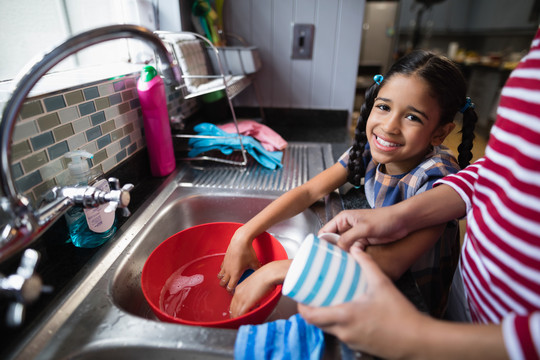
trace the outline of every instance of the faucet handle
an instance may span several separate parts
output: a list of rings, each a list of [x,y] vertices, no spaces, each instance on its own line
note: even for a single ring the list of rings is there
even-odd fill
[[[112,177],[108,179],[111,190],[108,195],[109,203],[105,211],[110,212],[115,211],[117,207],[122,209],[122,216],[126,217],[130,216],[131,213],[127,207],[130,201],[130,192],[134,187],[134,185],[129,183],[120,188],[120,181],[116,178]]]
[[[39,261],[40,255],[36,250],[31,249],[27,249],[23,254],[22,259],[21,257],[21,262],[17,270],[17,273],[27,279],[31,277],[33,274]]]
[[[32,303],[37,300],[42,292],[49,292],[53,289],[49,286],[44,286],[40,277],[34,272],[39,261],[40,255],[36,250],[30,249],[26,249],[22,256],[20,264],[16,271],[16,273],[6,277],[0,276],[0,292],[4,295],[14,298],[14,302],[9,305],[6,319],[7,325],[13,327],[21,325],[24,319],[25,306]]]

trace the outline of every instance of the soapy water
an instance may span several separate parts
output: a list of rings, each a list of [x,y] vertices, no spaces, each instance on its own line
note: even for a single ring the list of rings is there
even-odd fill
[[[200,257],[182,266],[171,275],[166,282],[160,294],[160,309],[170,316],[189,321],[206,322],[222,321],[230,318],[230,313],[229,309],[232,298],[232,295],[219,285],[219,282],[216,276],[218,273],[225,254],[221,253]]]

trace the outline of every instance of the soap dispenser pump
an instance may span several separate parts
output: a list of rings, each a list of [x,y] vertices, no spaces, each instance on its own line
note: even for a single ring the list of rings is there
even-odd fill
[[[83,248],[93,248],[103,244],[115,234],[116,230],[116,223],[115,212],[106,212],[107,204],[102,204],[96,208],[84,209],[77,207],[72,207],[67,211],[65,216],[69,231],[69,236],[71,241],[75,246]],[[80,150],[69,152],[63,156],[72,159],[68,166],[70,178],[68,185],[73,186],[85,186],[90,185],[100,190],[108,192],[110,188],[107,180],[102,177],[103,174],[99,171],[90,169],[87,159],[93,158],[93,154]]]
[[[67,152],[64,156],[67,158],[71,159],[71,161],[68,165],[69,174],[71,179],[69,185],[87,185],[93,182],[94,179],[92,179],[90,168],[86,159],[92,159],[93,155],[86,151],[81,150],[77,150],[72,152]],[[96,173],[94,176],[95,177],[99,176]]]

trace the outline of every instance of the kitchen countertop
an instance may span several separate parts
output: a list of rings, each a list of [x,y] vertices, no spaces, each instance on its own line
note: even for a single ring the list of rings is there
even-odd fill
[[[90,249],[78,248],[72,245],[69,239],[65,220],[63,216],[54,224],[37,240],[30,247],[38,251],[41,255],[36,271],[41,277],[44,284],[52,287],[54,292],[42,294],[37,301],[26,308],[26,320],[21,327],[14,329],[6,327],[2,319],[0,330],[0,335],[3,345],[0,351],[0,358],[4,358],[3,354],[9,353],[13,345],[31,333],[34,324],[40,321],[54,304],[56,299],[62,296],[66,287],[70,284],[81,280],[76,276],[81,270],[92,266],[92,260],[101,252],[105,252],[114,239],[97,248]],[[135,155],[128,161],[113,171],[107,174],[107,178],[111,176],[120,179],[122,185],[132,182],[135,186],[131,192],[130,211],[135,212],[162,183],[164,179],[149,177],[150,171],[148,157],[146,151],[141,151]],[[14,273],[19,264],[22,251],[0,264],[0,273],[7,275]],[[6,314],[9,302],[3,299],[0,303],[0,313],[3,319]],[[126,222],[127,218],[121,217],[118,211],[117,216],[117,227],[119,228]]]
[[[73,282],[80,281],[76,274],[82,269],[92,266],[92,259],[100,252],[105,251],[110,244],[106,243],[101,247],[93,249],[83,249],[77,248],[68,243],[67,227],[63,218],[55,224],[39,239],[31,247],[41,252],[41,259],[38,265],[37,270],[46,285],[50,285],[56,290],[51,294],[43,294],[37,302],[27,308],[27,320],[22,327],[15,329],[10,329],[0,325],[0,334],[3,344],[13,345],[32,332],[32,324],[38,322],[54,304],[55,300],[62,295],[62,289]],[[162,183],[163,179],[150,177],[148,156],[145,151],[141,151],[107,176],[114,176],[120,179],[122,184],[129,182],[136,186],[131,193],[131,202],[129,207],[132,212],[136,211],[152,194]],[[297,141],[298,137],[302,136],[303,141],[331,142],[335,160],[350,146],[346,128],[342,127],[327,127],[303,128],[285,127],[281,129],[274,128],[288,141]],[[405,276],[396,283],[401,291],[421,310],[423,302],[418,298],[419,294],[412,278]],[[343,203],[346,208],[355,208],[367,205],[358,194],[348,193],[343,195]],[[13,273],[18,265],[20,256],[15,256],[0,265],[0,273],[9,274]],[[2,301],[0,305],[0,313],[5,314],[8,302]],[[0,351],[0,356],[8,353],[12,349],[9,345],[3,347]],[[118,228],[127,220],[118,216]]]

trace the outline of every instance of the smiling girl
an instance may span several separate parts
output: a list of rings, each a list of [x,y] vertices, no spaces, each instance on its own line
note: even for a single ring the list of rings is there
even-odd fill
[[[455,173],[470,163],[476,118],[474,106],[466,96],[466,83],[460,71],[449,59],[423,51],[415,51],[396,62],[384,78],[379,75],[374,78],[375,82],[367,91],[356,130],[354,144],[334,165],[300,186],[282,195],[236,231],[229,245],[219,274],[220,284],[235,293],[231,305],[231,315],[235,317],[246,313],[274,286],[283,282],[291,260],[276,261],[261,267],[251,244],[255,237],[273,225],[303,211],[315,202],[348,182],[357,187],[363,185],[366,197],[371,207],[389,206],[431,188],[435,181],[449,174]],[[421,230],[393,243],[377,246],[370,246],[367,250],[387,275],[397,281],[409,268],[417,283],[431,314],[440,317],[444,311],[449,289],[459,255],[459,229],[455,220],[445,224]],[[463,114],[462,141],[459,147],[459,163],[442,143],[455,126],[453,121],[458,110]],[[236,286],[243,272],[249,268],[258,269],[240,285]]]

